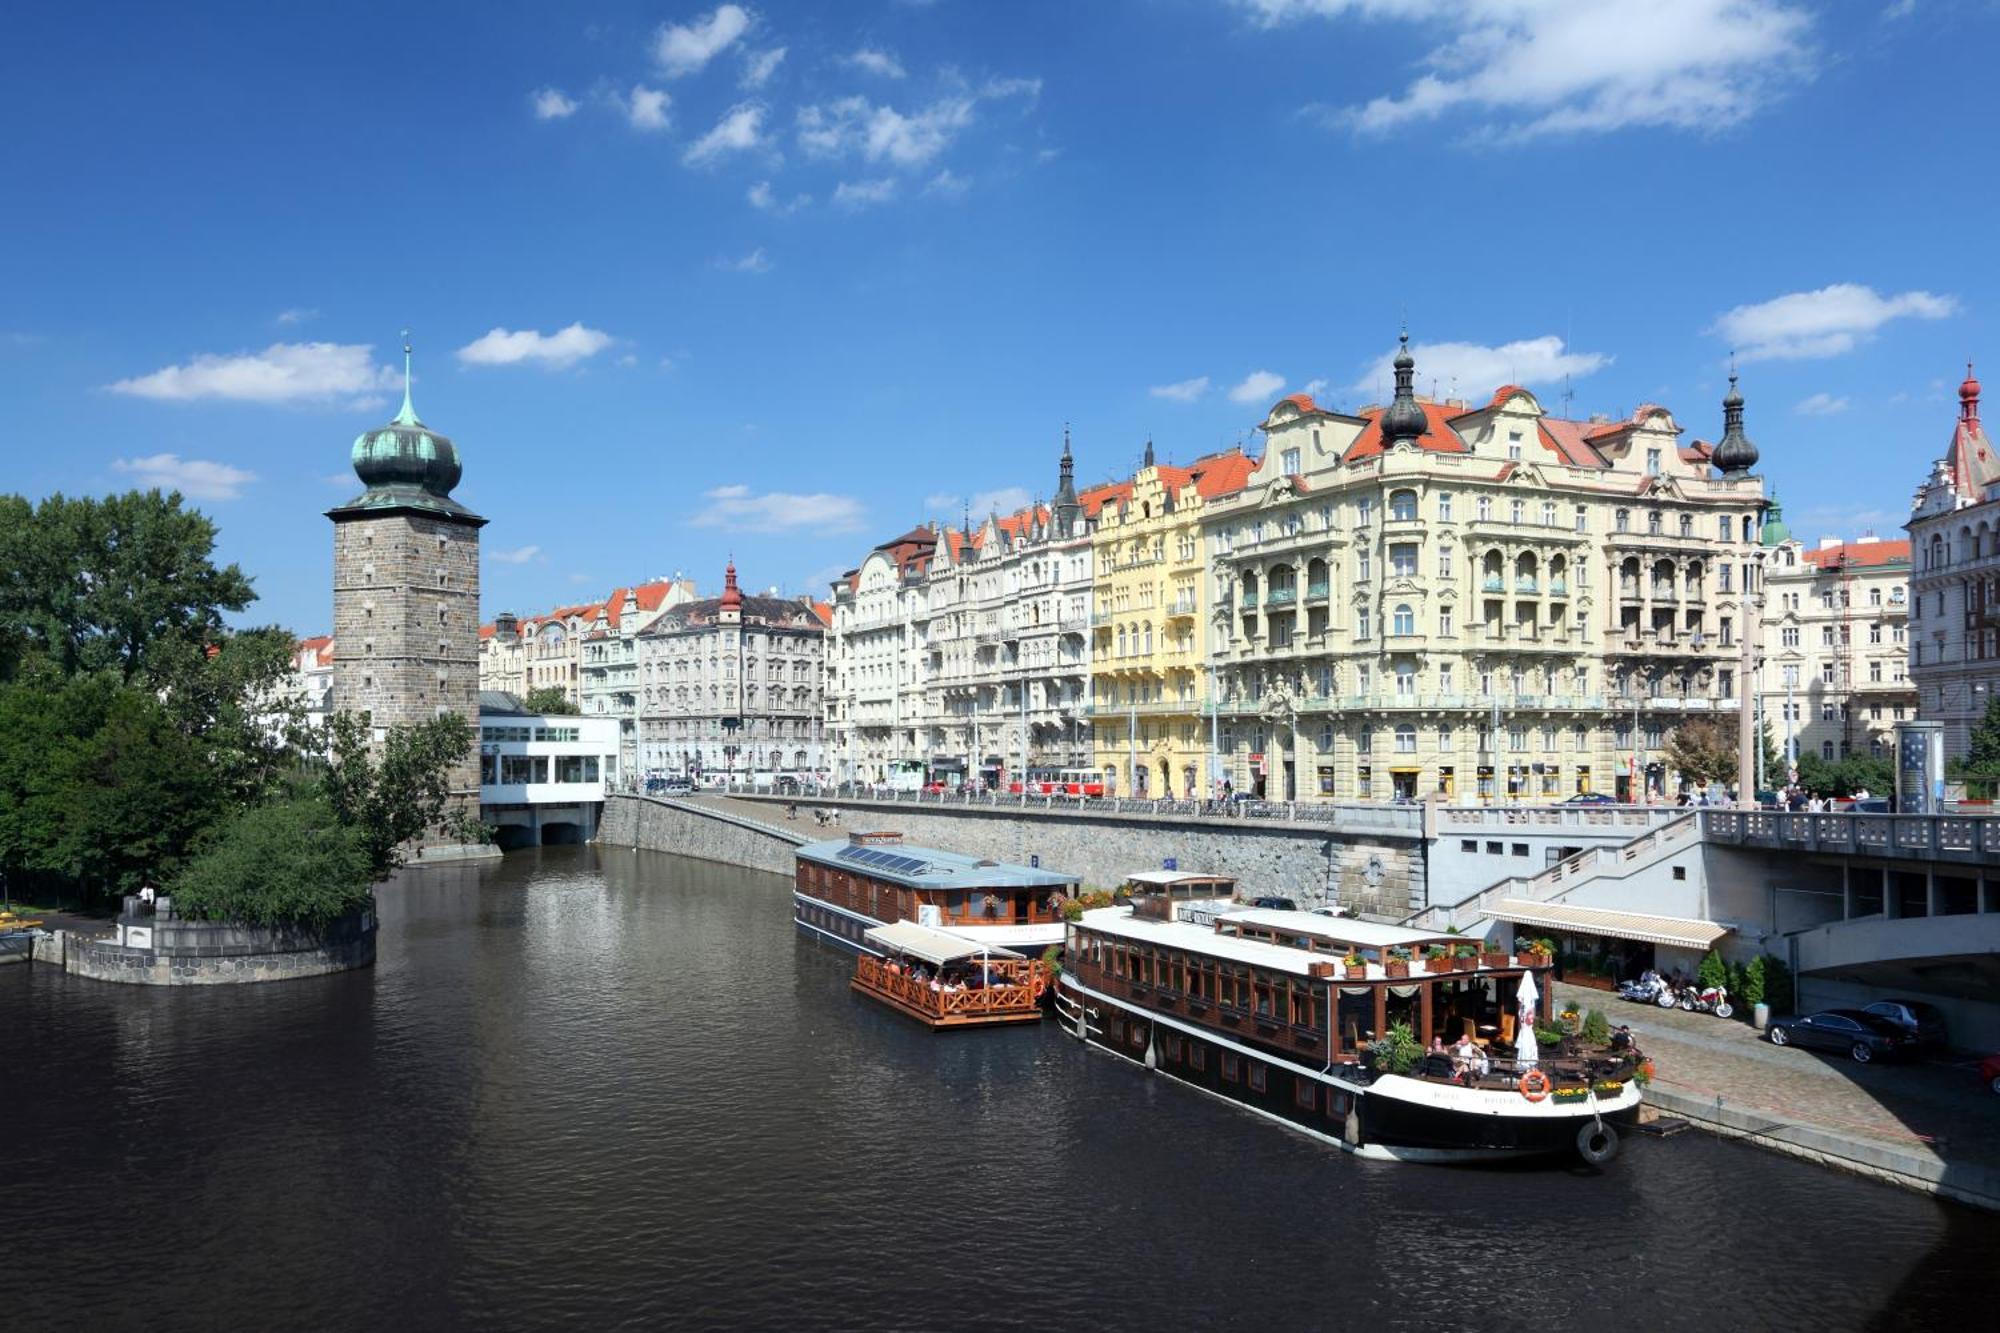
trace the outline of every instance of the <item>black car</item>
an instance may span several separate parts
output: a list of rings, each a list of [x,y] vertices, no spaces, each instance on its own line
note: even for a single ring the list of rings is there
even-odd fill
[[[1251,903],[1252,908],[1275,910],[1292,911],[1297,910],[1297,905],[1291,898],[1276,896],[1265,896],[1253,899]]]
[[[1844,1052],[1859,1063],[1911,1053],[1917,1046],[1917,1036],[1892,1020],[1860,1009],[1832,1009],[1804,1016],[1772,1020],[1768,1031],[1769,1040],[1776,1046],[1796,1045],[1801,1047]]]
[[[1919,1047],[1942,1049],[1948,1044],[1947,1024],[1943,1012],[1933,1005],[1921,1001],[1899,998],[1891,998],[1866,1005],[1865,1012],[1889,1019],[1917,1035]]]

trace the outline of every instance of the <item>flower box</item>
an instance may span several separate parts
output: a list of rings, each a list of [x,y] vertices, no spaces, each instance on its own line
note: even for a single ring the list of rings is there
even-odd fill
[[[1407,979],[1410,974],[1410,961],[1406,959],[1392,959],[1384,961],[1385,976],[1392,979]]]

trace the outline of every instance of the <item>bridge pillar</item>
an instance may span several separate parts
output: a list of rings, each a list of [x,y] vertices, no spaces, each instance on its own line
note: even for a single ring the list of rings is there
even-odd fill
[[[1852,867],[1850,863],[1843,858],[1841,866],[1842,920],[1851,920],[1854,915],[1854,896],[1851,878]]]

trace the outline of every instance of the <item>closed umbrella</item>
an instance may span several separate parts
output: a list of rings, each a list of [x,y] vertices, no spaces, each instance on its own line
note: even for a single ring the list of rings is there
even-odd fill
[[[1518,1012],[1516,1054],[1517,1064],[1524,1068],[1532,1067],[1538,1062],[1539,1052],[1534,1030],[1534,1023],[1539,993],[1532,972],[1523,971],[1517,995]]]

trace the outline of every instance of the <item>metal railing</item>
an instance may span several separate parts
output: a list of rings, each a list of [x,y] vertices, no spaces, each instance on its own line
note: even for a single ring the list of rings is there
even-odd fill
[[[1979,859],[2000,855],[2000,816],[1874,814],[1707,810],[1700,813],[1704,835],[1721,842],[1913,859]]]

